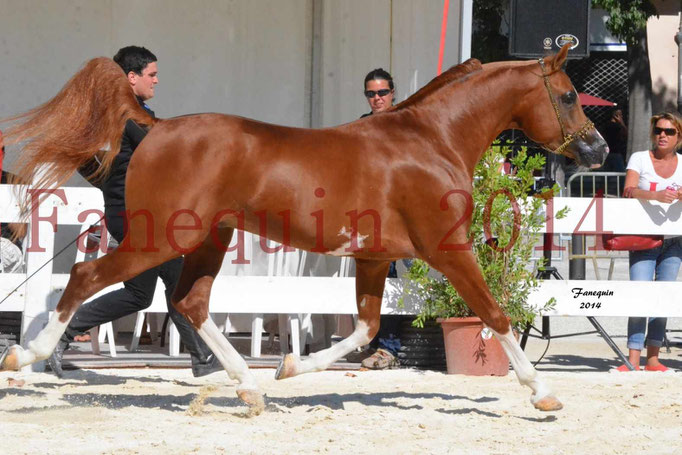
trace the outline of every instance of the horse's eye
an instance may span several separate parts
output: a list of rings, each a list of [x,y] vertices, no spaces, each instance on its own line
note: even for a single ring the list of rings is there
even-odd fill
[[[575,104],[577,97],[576,93],[573,91],[565,93],[561,97],[561,99],[562,103],[568,106]]]

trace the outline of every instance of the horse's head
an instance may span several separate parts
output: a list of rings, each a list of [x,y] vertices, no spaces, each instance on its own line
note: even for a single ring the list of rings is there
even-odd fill
[[[608,153],[608,145],[582,110],[578,95],[569,78],[561,69],[566,59],[569,45],[565,45],[556,55],[539,60],[539,72],[530,72],[538,79],[533,82],[534,87],[528,94],[524,102],[519,104],[515,117],[515,121],[528,137],[553,153],[561,154],[574,159],[581,165],[593,168],[600,167]]]

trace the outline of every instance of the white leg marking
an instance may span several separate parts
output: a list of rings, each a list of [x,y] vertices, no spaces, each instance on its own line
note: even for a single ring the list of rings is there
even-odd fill
[[[534,403],[551,394],[551,390],[538,376],[537,372],[533,367],[522,350],[510,327],[509,331],[506,335],[502,335],[492,330],[500,341],[510,361],[520,383],[529,387],[534,391],[530,401]]]
[[[60,312],[55,311],[52,315],[48,323],[39,333],[36,338],[28,343],[28,350],[23,351],[19,356],[20,365],[23,366],[42,360],[47,359],[53,351],[60,338],[65,331],[71,318],[64,322],[59,321]]]
[[[368,335],[369,328],[365,322],[359,321],[353,333],[347,338],[329,348],[310,355],[308,359],[301,361],[300,366],[299,374],[315,371],[322,371],[329,367],[332,363],[341,358],[355,349],[366,344],[371,341]]]
[[[226,370],[230,378],[238,380],[241,383],[237,390],[258,390],[258,386],[245,361],[229,342],[218,328],[210,317],[209,317],[197,331],[197,332],[218,358]]]

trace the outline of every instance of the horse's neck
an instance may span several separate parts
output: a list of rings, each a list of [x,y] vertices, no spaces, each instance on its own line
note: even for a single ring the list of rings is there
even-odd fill
[[[441,95],[423,106],[424,111],[439,112],[433,116],[442,123],[436,126],[443,136],[443,142],[447,144],[448,148],[464,158],[471,170],[481,158],[485,151],[499,134],[512,126],[512,115],[515,105],[522,99],[525,88],[521,85],[515,85],[510,78],[509,72],[493,70],[479,73],[460,84],[453,84],[445,89]],[[442,115],[443,105],[448,106],[446,115]]]
[[[541,79],[535,80],[529,79],[524,68],[516,65],[509,68],[499,67],[494,67],[483,74],[479,83],[473,83],[467,90],[463,90],[464,95],[468,97],[469,102],[473,103],[475,115],[485,124],[487,136],[484,141],[486,148],[502,131],[512,128],[519,128],[514,122],[513,114],[519,104],[523,103],[525,98],[533,88],[533,84],[537,83]]]

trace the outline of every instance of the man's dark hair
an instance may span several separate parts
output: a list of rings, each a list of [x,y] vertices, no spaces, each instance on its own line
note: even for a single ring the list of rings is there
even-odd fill
[[[157,61],[156,56],[146,48],[137,46],[128,46],[120,49],[112,59],[122,68],[126,75],[131,71],[141,76],[145,67],[149,64]]]
[[[365,78],[364,83],[365,88],[367,83],[367,82],[371,80],[384,80],[388,81],[390,89],[394,89],[394,85],[393,80],[390,74],[382,68],[378,68],[369,72]]]

